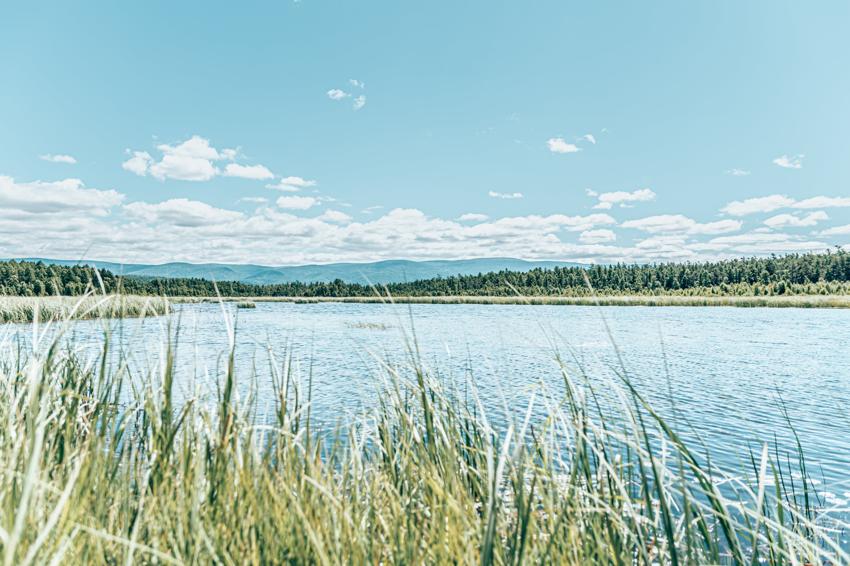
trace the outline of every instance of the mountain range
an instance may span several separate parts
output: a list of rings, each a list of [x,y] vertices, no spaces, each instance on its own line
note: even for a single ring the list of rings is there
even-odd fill
[[[553,261],[531,261],[509,258],[483,258],[459,260],[432,260],[426,261],[390,260],[367,263],[339,263],[293,266],[268,266],[245,264],[224,264],[214,263],[198,264],[179,262],[159,264],[124,264],[104,261],[48,259],[44,258],[16,258],[16,261],[41,261],[48,264],[67,265],[87,265],[107,270],[120,275],[137,277],[200,278],[221,281],[238,281],[255,284],[268,284],[292,282],[320,282],[340,279],[346,282],[383,284],[457,275],[467,275],[505,270],[524,271],[541,268],[584,266],[580,263]]]

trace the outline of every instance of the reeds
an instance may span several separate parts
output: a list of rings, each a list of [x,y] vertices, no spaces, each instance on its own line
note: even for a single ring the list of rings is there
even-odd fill
[[[776,453],[766,445],[754,451],[745,469],[721,471],[650,406],[621,370],[618,382],[606,385],[606,403],[583,375],[562,363],[560,394],[540,385],[526,409],[495,422],[471,394],[465,402],[417,363],[413,346],[409,366],[386,366],[376,408],[332,431],[315,429],[311,422],[309,383],[286,353],[269,364],[275,399],[272,422],[258,422],[254,395],[241,396],[256,376],[236,374],[232,344],[220,375],[214,402],[204,402],[199,394],[177,403],[174,388],[192,381],[178,370],[173,340],[167,340],[149,374],[138,375],[115,353],[107,334],[100,357],[86,360],[74,355],[73,345],[43,344],[27,355],[5,343],[0,365],[0,549],[5,564],[476,564],[846,564],[850,558],[836,541],[845,525],[828,524],[809,483],[803,453]]]
[[[69,319],[139,317],[167,314],[170,310],[168,301],[162,298],[124,295],[89,295],[82,297],[51,296],[47,297],[0,297],[0,322],[12,322],[21,323],[35,321],[55,321]]]

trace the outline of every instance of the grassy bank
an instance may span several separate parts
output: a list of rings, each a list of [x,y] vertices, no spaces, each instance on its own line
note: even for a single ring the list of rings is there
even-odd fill
[[[45,321],[71,319],[102,318],[115,318],[149,316],[165,314],[170,311],[168,302],[162,298],[120,295],[73,297],[60,296],[44,297],[0,297],[0,323],[13,322],[17,323],[30,322],[34,320]]]
[[[173,391],[191,378],[179,371],[174,348],[164,346],[162,360],[148,375],[132,374],[126,365],[74,359],[73,348],[44,348],[27,358],[10,346],[0,357],[0,548],[5,564],[268,564],[703,564],[846,564],[850,559],[833,540],[842,533],[827,529],[801,453],[788,454],[757,446],[742,468],[725,473],[710,464],[702,446],[688,446],[626,381],[612,383],[622,402],[609,413],[596,405],[589,380],[563,369],[563,397],[542,390],[535,405],[496,430],[472,395],[468,402],[451,395],[419,365],[386,369],[378,408],[330,436],[310,427],[309,387],[285,355],[271,365],[276,401],[270,424],[257,426],[251,397],[238,401],[235,391],[253,376],[234,374],[234,351],[219,377],[215,402],[175,405]],[[548,416],[531,418],[542,407]]]
[[[708,306],[763,307],[826,308],[850,308],[850,295],[799,295],[743,296],[632,295],[593,296],[564,297],[552,296],[474,296],[394,297],[390,298],[377,296],[367,297],[253,297],[249,300],[256,302],[283,302],[306,303],[340,302],[349,303],[385,303],[389,302],[409,304],[519,304],[542,305],[665,306]],[[204,302],[219,301],[215,298],[182,297],[174,300],[181,302]],[[244,298],[223,298],[227,301],[244,301]]]

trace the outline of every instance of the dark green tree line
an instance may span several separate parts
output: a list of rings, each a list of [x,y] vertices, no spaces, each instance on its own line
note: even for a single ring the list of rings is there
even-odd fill
[[[435,296],[468,295],[506,296],[515,295],[586,295],[591,292],[587,283],[599,294],[754,294],[817,293],[830,292],[836,285],[850,282],[850,254],[840,249],[835,252],[736,259],[712,262],[600,265],[533,270],[526,272],[507,271],[436,278],[392,284],[380,288],[337,280],[330,282],[306,283],[297,282],[261,285],[231,281],[217,282],[199,278],[147,278],[119,277],[108,271],[85,266],[59,266],[40,263],[10,261],[0,262],[0,294],[29,296],[62,295],[79,295],[92,288],[146,295],[185,296],[252,296],[321,297],[370,296],[387,291],[394,296]]]

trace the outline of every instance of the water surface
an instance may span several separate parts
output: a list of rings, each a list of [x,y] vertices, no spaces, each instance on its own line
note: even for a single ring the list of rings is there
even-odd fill
[[[498,422],[524,413],[531,391],[545,388],[551,395],[563,391],[563,379],[555,356],[558,351],[572,375],[586,374],[603,396],[617,380],[617,371],[625,371],[640,390],[681,428],[704,441],[718,464],[744,470],[747,447],[760,451],[760,443],[777,441],[781,449],[791,449],[794,441],[780,406],[784,407],[807,453],[810,468],[827,483],[834,504],[850,498],[850,471],[850,371],[847,364],[850,341],[850,310],[804,309],[757,309],[710,307],[609,307],[498,305],[398,305],[326,303],[322,304],[259,303],[256,309],[225,309],[236,321],[237,367],[243,396],[254,382],[258,392],[260,419],[271,404],[270,350],[278,353],[278,366],[285,351],[292,355],[303,379],[312,376],[313,415],[317,423],[330,427],[374,405],[381,391],[383,362],[405,365],[413,354],[446,382],[457,383],[462,393],[471,380],[476,386],[484,407]],[[115,342],[129,348],[140,367],[157,357],[168,321],[180,327],[178,343],[182,395],[189,395],[214,383],[227,354],[228,332],[220,304],[181,305],[173,316],[113,323]],[[94,347],[102,338],[102,322],[82,321],[74,324],[73,334]],[[29,325],[8,326],[4,332],[29,333]],[[547,409],[538,399],[536,414],[543,415]]]

